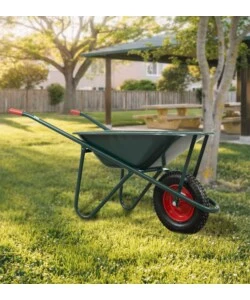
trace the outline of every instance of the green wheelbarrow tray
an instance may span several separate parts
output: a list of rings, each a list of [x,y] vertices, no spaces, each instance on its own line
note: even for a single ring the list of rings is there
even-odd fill
[[[219,207],[214,200],[208,198],[203,187],[196,178],[209,136],[213,133],[196,131],[125,131],[117,131],[109,130],[106,126],[84,113],[74,110],[71,111],[72,114],[79,115],[86,118],[105,131],[83,132],[76,132],[78,137],[68,133],[37,117],[26,112],[15,109],[9,109],[9,113],[20,115],[28,117],[52,130],[77,143],[81,146],[81,150],[77,180],[75,191],[74,207],[77,214],[84,219],[89,219],[94,217],[98,212],[111,198],[118,191],[120,203],[125,210],[130,210],[134,209],[152,185],[154,185],[153,203],[157,216],[164,226],[173,231],[183,233],[196,233],[204,226],[208,218],[209,213],[219,212]],[[111,168],[120,168],[120,178],[118,182],[105,198],[101,200],[97,206],[89,212],[83,213],[79,206],[79,197],[82,183],[85,155],[91,152],[94,153],[103,164]],[[123,198],[123,186],[134,174],[146,180],[147,184],[138,196],[128,205]],[[182,171],[174,171],[167,168],[168,163],[186,150],[188,150],[187,156]],[[191,158],[196,142],[202,139],[202,145],[192,174],[188,174],[188,169]],[[152,176],[147,174],[154,172]]]
[[[144,131],[106,131],[98,132],[75,132],[83,141],[105,153],[131,166],[131,167],[143,170],[153,167],[162,167],[162,161],[166,165],[187,149],[190,144],[194,134],[198,132],[180,132]],[[110,167],[120,167],[113,162],[113,161],[106,159],[101,155],[96,154],[102,163]],[[199,138],[203,137],[199,133]]]

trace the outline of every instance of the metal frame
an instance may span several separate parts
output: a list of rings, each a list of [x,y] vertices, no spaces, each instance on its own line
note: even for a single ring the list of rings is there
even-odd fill
[[[123,162],[118,161],[107,153],[94,150],[92,151],[114,162],[121,167],[121,173],[120,180],[117,184],[103,200],[89,213],[85,214],[80,211],[79,204],[79,197],[82,178],[84,162],[85,155],[86,151],[84,147],[82,147],[79,165],[77,181],[75,193],[74,207],[76,212],[81,218],[85,219],[89,219],[94,217],[98,212],[110,199],[119,189],[119,198],[121,206],[126,210],[130,211],[130,210],[134,209],[152,185],[157,186],[166,191],[174,195],[176,197],[175,202],[178,207],[178,199],[182,199],[201,210],[210,213],[214,213],[219,211],[219,206],[211,199],[209,199],[210,204],[209,208],[188,198],[179,192],[182,190],[182,189],[189,165],[194,148],[197,139],[197,135],[194,135],[191,141],[188,153],[182,172],[182,174],[178,189],[178,192],[166,186],[156,179],[164,172],[169,171],[163,166],[160,168],[153,168],[145,170],[138,170],[128,165]],[[123,200],[123,186],[134,174],[138,175],[148,181],[148,183],[137,198],[133,200],[132,204],[127,207]],[[198,172],[199,166],[202,159],[207,141],[208,136],[206,134],[204,139],[195,168],[195,172]],[[150,172],[155,172],[155,174],[151,177],[144,173],[148,173]],[[124,176],[124,169],[128,169],[128,173]],[[92,146],[89,148],[93,148]]]
[[[124,168],[121,169],[121,173],[120,180],[114,187],[110,192],[91,212],[87,213],[81,213],[79,206],[79,198],[82,180],[83,180],[83,168],[85,159],[86,149],[82,147],[79,163],[79,167],[78,171],[77,182],[75,191],[74,206],[76,212],[81,218],[85,219],[89,219],[94,217],[98,212],[111,198],[119,189],[119,197],[120,203],[123,208],[128,211],[133,210],[143,197],[152,185],[154,183],[149,182],[142,191],[138,197],[134,200],[130,206],[126,205],[123,200],[123,185],[131,178],[134,173],[133,171],[129,171],[125,176],[124,172]],[[153,172],[157,169],[157,170],[152,179],[156,179],[162,172],[162,168],[156,168],[155,169],[151,169],[140,171],[142,174],[148,172]]]
[[[154,185],[170,193],[175,197],[176,205],[178,205],[178,198],[183,200],[204,212],[213,213],[219,211],[219,207],[214,200],[209,199],[210,204],[209,207],[205,206],[190,199],[181,193],[180,192],[183,186],[191,158],[198,135],[204,135],[204,139],[202,145],[194,171],[193,175],[196,177],[205,149],[208,138],[210,133],[195,132],[189,133],[194,136],[191,141],[186,160],[182,172],[180,183],[177,191],[170,188],[157,180],[161,173],[168,171],[167,170],[164,165],[164,159],[162,159],[162,167],[151,168],[144,170],[136,169],[103,151],[68,133],[37,117],[26,112],[17,113],[27,117],[28,117],[77,143],[81,146],[81,152],[75,193],[74,206],[75,210],[79,217],[86,219],[93,218],[97,213],[110,199],[119,189],[119,195],[120,203],[125,210],[133,210],[153,184]],[[89,213],[81,213],[79,206],[79,198],[83,176],[83,171],[85,158],[85,154],[89,152],[93,152],[98,155],[113,162],[116,165],[121,168],[121,173],[120,180],[104,199]],[[123,196],[123,184],[130,179],[132,175],[136,175],[146,180],[148,183],[136,199],[135,199],[129,207],[124,203]],[[110,129],[105,126],[84,113],[79,113],[79,115],[86,117],[101,128],[108,131]],[[155,173],[152,177],[146,174],[146,173],[155,172]],[[125,168],[128,172],[125,176],[124,172]]]
[[[133,201],[132,205],[128,206],[125,203],[123,199],[123,184],[120,188],[119,193],[119,197],[120,203],[121,205],[124,209],[129,211],[134,209],[152,185],[152,183],[148,183],[145,188],[144,188],[139,196]],[[162,170],[158,170],[154,175],[152,178],[157,179],[162,172]],[[124,176],[124,169],[121,169],[121,175],[120,179],[122,179]],[[155,170],[151,170],[152,172]]]

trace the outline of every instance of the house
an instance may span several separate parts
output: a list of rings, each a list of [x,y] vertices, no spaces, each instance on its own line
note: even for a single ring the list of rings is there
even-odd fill
[[[161,77],[161,73],[164,68],[168,65],[164,63],[146,62],[139,62],[135,61],[127,62],[122,62],[117,60],[112,61],[112,88],[115,89],[119,89],[119,88],[125,80],[132,79],[138,80],[145,79],[155,82]],[[102,65],[104,63],[99,61],[99,66],[94,63],[92,64],[86,74],[82,78],[79,83],[77,87],[78,90],[103,90],[105,86],[105,78],[104,69]],[[60,83],[61,85],[65,85],[64,77],[58,70],[51,66],[50,69],[47,81],[43,82],[40,86],[41,88],[45,88],[52,83]]]

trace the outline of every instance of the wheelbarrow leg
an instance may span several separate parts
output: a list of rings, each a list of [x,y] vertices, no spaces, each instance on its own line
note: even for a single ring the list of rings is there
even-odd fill
[[[187,174],[187,170],[190,162],[191,157],[193,152],[197,137],[197,135],[194,135],[191,141],[191,142],[188,153],[181,176],[180,181],[179,183],[177,192],[180,193],[183,187],[185,178]],[[178,197],[175,197],[173,202],[174,206],[178,207],[179,203],[179,201]]]
[[[86,150],[85,148],[81,148],[81,154],[79,163],[78,174],[76,187],[75,192],[74,207],[77,214],[81,217],[81,212],[80,214],[78,203],[79,205],[79,196],[81,183],[82,177],[83,167],[84,161]],[[84,216],[83,217],[84,219]]]
[[[184,166],[184,168],[183,168],[181,177],[178,189],[178,193],[180,193],[182,189],[183,185],[187,172],[188,167],[190,162],[191,157],[193,152],[197,137],[197,135],[194,135],[191,141],[191,142],[188,153]],[[178,201],[177,202],[178,204]]]
[[[120,201],[121,201],[123,193],[123,185],[122,185],[119,190],[119,197]],[[125,173],[123,168],[122,167],[120,174],[120,180],[124,177],[124,173]]]
[[[133,172],[129,171],[127,175],[122,178],[119,182],[103,200],[89,213],[85,214],[82,213],[79,208],[79,199],[80,189],[82,178],[83,169],[85,153],[86,153],[86,149],[82,147],[79,165],[78,175],[75,193],[74,207],[76,212],[80,218],[85,219],[89,219],[94,217],[97,213],[110,199],[115,193],[118,189],[120,189],[123,184],[133,175]]]
[[[193,174],[194,177],[198,177],[197,176],[199,169],[202,159],[203,155],[205,151],[206,146],[209,136],[210,135],[205,135],[202,145],[197,161]]]
[[[123,184],[121,187],[119,191],[119,197],[121,206],[126,210],[131,211],[129,210],[133,210],[143,197],[152,185],[153,184],[149,182],[145,187],[139,196],[134,200],[130,206],[127,206],[124,201],[123,198]],[[157,179],[160,174],[162,173],[162,169],[158,171],[157,171],[152,178],[155,179]],[[124,176],[124,169],[121,169],[121,180]]]

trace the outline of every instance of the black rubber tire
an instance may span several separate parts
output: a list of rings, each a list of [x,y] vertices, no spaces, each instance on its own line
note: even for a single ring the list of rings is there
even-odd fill
[[[208,218],[209,214],[198,209],[199,208],[194,208],[193,214],[187,221],[181,222],[175,220],[167,213],[163,203],[163,199],[164,191],[156,186],[154,190],[153,198],[154,206],[157,215],[160,220],[165,227],[172,231],[182,233],[188,234],[192,234],[196,233],[202,229],[206,222]],[[204,190],[202,186],[196,178],[190,175],[187,175],[184,181],[184,186],[192,196],[193,200],[205,206],[209,206],[209,201]],[[179,184],[181,177],[181,172],[177,171],[172,171],[174,172],[169,172],[161,177],[159,181],[165,185],[168,186]]]

